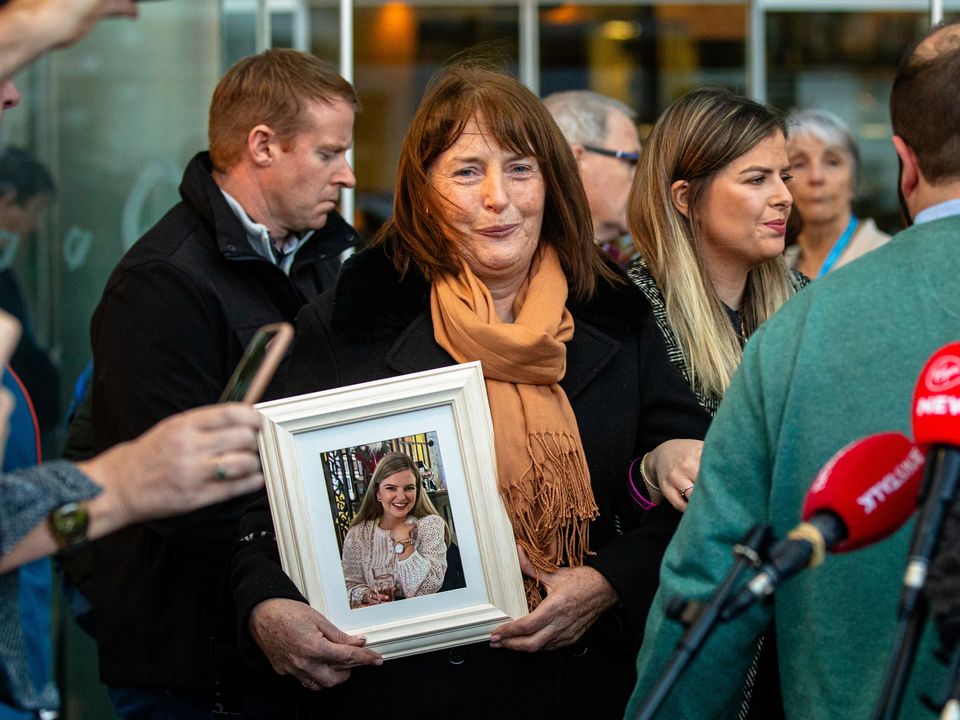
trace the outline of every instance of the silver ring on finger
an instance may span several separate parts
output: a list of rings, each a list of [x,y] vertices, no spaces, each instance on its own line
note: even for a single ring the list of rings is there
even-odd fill
[[[694,488],[694,484],[689,486],[680,491],[680,495],[683,500],[688,502],[690,498],[687,498],[686,493],[690,490]]]
[[[317,690],[321,687],[319,683],[311,679],[306,680],[302,681],[302,685],[307,689],[313,691]]]

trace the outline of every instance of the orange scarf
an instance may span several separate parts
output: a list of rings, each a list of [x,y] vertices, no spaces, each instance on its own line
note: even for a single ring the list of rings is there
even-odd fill
[[[493,420],[499,489],[518,542],[538,572],[553,573],[562,565],[581,566],[588,550],[588,523],[598,515],[576,419],[565,393],[558,384],[566,372],[566,341],[573,337],[573,318],[566,308],[567,282],[555,250],[545,245],[533,258],[529,274],[514,302],[515,323],[503,323],[497,314],[489,291],[464,262],[459,275],[437,278],[431,288],[431,308],[435,339],[458,362],[481,361]],[[528,602],[531,611],[543,599],[538,581],[525,579]]]

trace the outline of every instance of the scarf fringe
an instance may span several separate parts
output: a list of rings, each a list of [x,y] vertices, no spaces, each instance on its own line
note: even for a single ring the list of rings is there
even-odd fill
[[[479,359],[483,366],[494,431],[499,487],[519,545],[526,550],[538,573],[555,572],[561,564],[581,565],[588,550],[588,524],[597,514],[575,415],[559,382],[565,375],[567,343],[574,335],[574,320],[566,305],[569,285],[554,246],[543,243],[533,257],[526,280],[518,290],[514,303],[514,323],[500,322],[490,292],[463,260],[458,274],[435,277],[431,290],[431,312],[435,341],[460,363]],[[527,584],[531,608],[536,606],[542,596],[536,581]]]
[[[589,524],[598,514],[591,487],[586,462],[577,439],[562,431],[530,434],[526,443],[529,465],[517,484],[502,490],[518,542],[537,571],[538,578],[524,578],[529,610],[533,610],[542,600],[543,595],[539,575],[553,573],[563,566],[577,567],[583,565],[584,556],[589,555]]]

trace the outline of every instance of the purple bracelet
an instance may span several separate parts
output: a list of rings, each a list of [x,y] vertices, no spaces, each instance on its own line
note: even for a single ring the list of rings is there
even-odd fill
[[[638,460],[642,460],[642,455],[631,462],[628,472],[628,489],[631,497],[643,510],[650,510],[658,505],[652,502],[643,496],[636,486],[633,479],[633,470],[635,465]]]

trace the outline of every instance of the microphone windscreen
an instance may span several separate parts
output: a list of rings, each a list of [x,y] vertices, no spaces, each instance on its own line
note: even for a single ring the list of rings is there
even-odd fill
[[[960,342],[954,342],[939,349],[929,359],[919,377],[913,400],[913,432],[916,443],[926,450],[932,445],[952,445],[960,447]]]
[[[890,432],[872,435],[849,444],[837,452],[821,469],[810,488],[803,507],[803,520],[808,521],[817,513],[830,512],[840,517],[847,529],[847,538],[831,548],[831,552],[846,552],[877,541],[894,532],[908,520],[915,510],[922,479],[925,456],[904,434]]]

